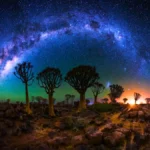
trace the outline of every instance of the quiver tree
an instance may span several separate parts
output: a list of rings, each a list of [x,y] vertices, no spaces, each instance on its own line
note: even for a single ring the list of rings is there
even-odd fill
[[[62,75],[59,69],[57,68],[51,68],[49,67],[45,69],[37,75],[37,78],[39,86],[45,89],[45,90],[48,95],[49,103],[49,115],[51,116],[55,116],[54,109],[54,103],[53,99],[54,89],[58,88],[59,87],[60,87],[62,80]]]
[[[124,105],[128,100],[127,98],[123,98]]]
[[[74,103],[75,95],[71,95],[71,103],[73,106]]]
[[[145,98],[145,99],[148,105],[150,102],[150,98]]]
[[[98,103],[97,102],[97,98],[99,94],[103,92],[105,88],[104,85],[98,82],[96,82],[92,85],[91,90],[94,96],[94,104]]]
[[[69,103],[69,99],[70,101],[71,95],[70,94],[66,94],[65,96],[65,100],[68,105]]]
[[[79,66],[74,68],[70,71],[67,74],[65,78],[65,81],[77,91],[80,95],[79,111],[80,110],[84,109],[86,108],[85,95],[87,89],[93,85],[96,81],[97,80],[99,79],[99,75],[96,71],[96,68],[91,66],[81,65]]]
[[[112,85],[110,85],[110,93],[107,95],[109,96],[112,103],[116,103],[116,98],[120,98],[120,97],[124,91],[124,88],[122,86],[115,84],[117,85],[114,84]]]
[[[141,96],[140,94],[135,92],[134,95],[135,105],[137,101]]]
[[[15,68],[15,70],[14,75],[24,83],[25,85],[26,101],[26,111],[29,115],[31,112],[29,100],[28,87],[28,86],[32,84],[34,79],[34,75],[32,70],[33,68],[33,67],[30,62],[23,62],[22,64],[18,64]]]

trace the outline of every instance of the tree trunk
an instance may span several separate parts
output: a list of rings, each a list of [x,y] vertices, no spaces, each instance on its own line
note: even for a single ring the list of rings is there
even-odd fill
[[[94,96],[94,104],[98,103],[97,102],[97,96]]]
[[[54,95],[50,93],[48,94],[49,98],[49,115],[51,116],[55,116],[54,109],[53,96]]]
[[[25,88],[26,98],[26,112],[29,114],[31,114],[31,112],[29,100],[28,90],[28,86],[26,82],[25,84]]]
[[[86,109],[86,104],[85,97],[85,93],[81,93],[80,96],[79,109],[79,110]]]

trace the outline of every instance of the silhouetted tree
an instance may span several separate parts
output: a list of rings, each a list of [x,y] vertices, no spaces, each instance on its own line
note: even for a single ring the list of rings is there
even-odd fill
[[[140,94],[135,92],[134,95],[135,103],[136,105],[137,100],[142,96]]]
[[[134,92],[134,95],[135,105],[138,100],[139,98],[140,100],[141,95],[138,93]]]
[[[49,67],[45,69],[37,75],[37,78],[39,86],[45,89],[46,93],[48,94],[49,102],[49,115],[51,116],[55,116],[54,109],[54,103],[53,99],[54,89],[60,87],[62,80],[62,75],[59,69],[57,68],[51,68]]]
[[[120,98],[120,97],[124,91],[124,88],[122,86],[115,84],[117,85],[114,84],[112,85],[110,85],[110,93],[108,95],[110,98],[111,102],[116,103],[116,98]]]
[[[145,99],[148,105],[150,102],[150,98],[145,98]]]
[[[68,105],[69,103],[69,99],[70,101],[71,95],[70,94],[66,94],[65,96],[65,100],[67,103]]]
[[[124,104],[129,100],[127,98],[123,98]]]
[[[15,68],[15,70],[14,75],[19,79],[25,84],[26,100],[26,110],[29,115],[31,112],[29,100],[28,87],[30,85],[33,83],[34,77],[33,70],[32,72],[33,67],[30,62],[23,62],[22,64],[18,64]]]
[[[99,75],[96,71],[96,68],[91,66],[82,65],[77,67],[76,67],[72,69],[72,70],[68,72],[65,78],[65,81],[73,87],[80,95],[79,111],[80,110],[84,109],[86,108],[85,95],[87,89],[93,85],[96,81],[97,80],[99,79]]]
[[[33,96],[31,96],[31,100],[33,104],[35,101],[35,97]]]
[[[94,96],[94,104],[98,103],[97,102],[97,98],[99,94],[103,92],[105,88],[104,85],[98,82],[96,82],[92,85],[91,89]]]
[[[74,103],[75,95],[71,95],[71,103],[73,106]]]

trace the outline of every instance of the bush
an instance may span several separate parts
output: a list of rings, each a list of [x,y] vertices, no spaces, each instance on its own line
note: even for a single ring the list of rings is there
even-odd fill
[[[85,126],[85,124],[83,120],[72,118],[72,116],[71,116],[64,118],[64,120],[63,121],[65,125],[66,130],[67,129],[71,129],[77,131],[83,129]]]
[[[69,117],[64,118],[63,122],[64,122],[66,130],[67,129],[72,129],[73,127],[74,122],[72,117],[71,116]]]
[[[91,109],[98,112],[105,112],[114,111],[116,108],[116,106],[111,104],[103,103],[104,104],[97,103],[99,104],[95,104],[91,106],[90,105],[90,109]]]

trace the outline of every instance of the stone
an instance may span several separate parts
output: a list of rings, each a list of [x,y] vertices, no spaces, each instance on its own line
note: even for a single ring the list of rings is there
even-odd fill
[[[8,107],[8,105],[3,105],[5,104],[1,105],[0,106],[0,111],[6,111]]]
[[[49,140],[48,142],[52,145],[69,145],[70,139],[69,137],[65,136],[58,136],[54,137],[54,138]]]
[[[89,150],[89,146],[84,144],[80,144],[82,145],[77,145],[75,148],[75,150]]]
[[[101,126],[103,124],[103,123],[104,122],[99,119],[95,119],[94,123],[96,124],[94,125]]]
[[[76,135],[78,136],[74,136],[71,141],[72,145],[76,145],[85,144],[85,137],[82,135]]]
[[[13,108],[9,108],[11,109],[7,109],[5,112],[5,117],[10,118],[14,118],[15,117],[15,113]]]
[[[2,111],[0,111],[0,118],[3,118],[4,116],[4,112]]]
[[[144,112],[142,111],[138,111],[138,116],[139,118],[143,118],[144,116]]]
[[[64,123],[60,121],[56,121],[54,124],[54,127],[61,130],[64,130],[66,127]]]
[[[13,127],[14,126],[14,122],[13,122],[9,120],[5,120],[4,122],[7,127]]]
[[[137,111],[132,111],[129,113],[129,117],[133,118],[137,117]]]
[[[115,130],[124,134],[126,136],[130,134],[130,130],[125,128],[119,128]]]
[[[114,131],[112,134],[104,135],[104,143],[111,146],[115,146],[120,144],[125,138],[125,136],[122,132]]]
[[[36,149],[37,150],[50,150],[49,146],[47,145],[49,144],[43,143],[39,143],[41,144],[37,146]]]
[[[98,128],[90,127],[91,128],[87,128],[85,133],[88,139],[90,144],[101,144],[103,134]]]
[[[19,127],[15,127],[12,132],[12,135],[16,136],[20,136],[21,134],[21,129]]]
[[[56,136],[58,132],[57,132],[54,130],[53,130],[49,132],[48,135],[50,138],[54,138],[55,134]]]

